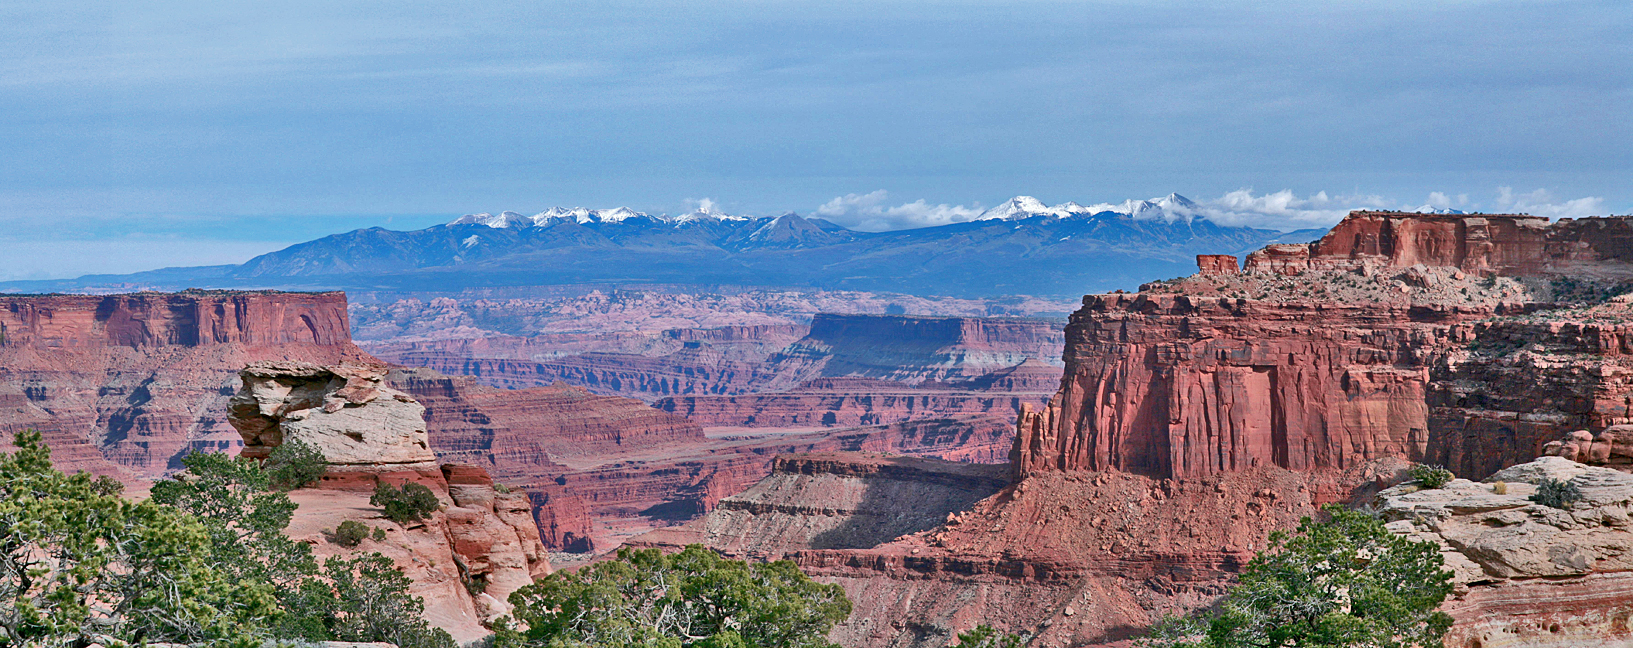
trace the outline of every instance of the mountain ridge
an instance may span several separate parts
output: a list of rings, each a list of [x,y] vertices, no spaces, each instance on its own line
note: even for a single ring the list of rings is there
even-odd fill
[[[655,216],[628,209],[554,208],[530,217],[514,212],[465,215],[449,223],[411,231],[368,228],[326,236],[255,257],[240,265],[163,269],[128,275],[98,275],[69,280],[0,283],[0,292],[90,292],[133,289],[232,288],[459,291],[467,288],[580,284],[670,284],[779,286],[973,297],[1022,294],[1074,295],[1135,286],[1153,277],[1188,274],[1197,253],[1244,253],[1270,243],[1308,241],[1321,235],[1319,230],[1277,231],[1217,224],[1189,208],[1195,204],[1175,194],[1158,199],[1083,207],[1072,202],[1049,208],[1034,198],[1019,196],[969,222],[886,232],[858,232],[821,218],[788,213],[777,216],[736,216],[703,209],[677,217]]]

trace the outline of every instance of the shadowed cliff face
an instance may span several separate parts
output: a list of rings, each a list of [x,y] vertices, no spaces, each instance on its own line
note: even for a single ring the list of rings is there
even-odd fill
[[[237,387],[237,370],[256,360],[285,360],[334,363],[368,358],[350,343],[345,296],[339,293],[218,292],[194,291],[172,294],[0,296],[0,432],[6,443],[17,429],[40,428],[64,470],[87,470],[133,482],[155,478],[175,469],[177,456],[191,449],[232,451],[239,447],[238,435],[226,423],[227,402]]]

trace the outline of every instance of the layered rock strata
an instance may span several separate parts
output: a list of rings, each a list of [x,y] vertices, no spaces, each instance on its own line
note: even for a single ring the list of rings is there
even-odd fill
[[[1466,347],[1450,353],[1429,393],[1432,438],[1429,460],[1450,467],[1458,474],[1479,479],[1502,468],[1547,453],[1544,446],[1570,432],[1606,436],[1604,450],[1608,453],[1633,420],[1633,306],[1620,297],[1594,306],[1542,310],[1477,324],[1474,338]],[[1585,447],[1577,460],[1603,460]]]
[[[677,524],[712,510],[721,498],[740,492],[768,474],[776,454],[801,451],[864,450],[905,453],[969,461],[1003,462],[1013,430],[1002,418],[973,416],[815,433],[707,437],[696,423],[630,399],[592,394],[581,388],[563,385],[515,390],[493,389],[465,376],[444,376],[425,369],[394,369],[387,377],[391,384],[424,405],[431,446],[441,461],[480,464],[501,481],[529,493],[545,546],[558,551],[606,551],[627,537],[658,527]]]
[[[1048,396],[1039,393],[965,392],[914,389],[904,386],[855,389],[801,389],[787,392],[733,396],[702,396],[665,398],[653,403],[655,408],[681,416],[706,427],[754,427],[777,428],[848,427],[889,424],[912,420],[971,414],[1010,416],[1029,405],[1041,405]]]
[[[1437,543],[1454,577],[1454,595],[1443,608],[1456,620],[1445,646],[1492,648],[1523,646],[1538,648],[1590,648],[1628,645],[1633,612],[1633,522],[1627,514],[1633,503],[1633,476],[1609,469],[1590,467],[1556,456],[1504,468],[1482,483],[1458,479],[1439,489],[1423,490],[1409,484],[1380,492],[1375,505],[1395,532]],[[1584,498],[1559,510],[1529,500],[1542,479],[1564,480],[1578,487]]]
[[[942,381],[974,378],[1018,365],[1029,359],[1056,361],[1063,335],[1060,322],[1041,319],[850,315],[820,313],[812,317],[810,333],[768,360],[775,368],[770,372],[778,375],[821,376],[860,376],[914,384],[927,380]]]
[[[1416,265],[1454,268],[1471,273],[1517,275],[1552,274],[1626,279],[1633,276],[1633,222],[1624,217],[1549,220],[1527,215],[1497,214],[1440,215],[1393,212],[1354,211],[1318,241],[1305,245],[1272,245],[1247,257],[1246,271],[1290,274],[1315,269],[1401,268]]]
[[[8,444],[13,433],[24,428],[41,429],[62,469],[114,475],[133,484],[174,471],[178,455],[192,450],[233,451],[239,446],[239,435],[225,422],[229,399],[236,391],[239,369],[254,361],[289,360],[330,364],[365,361],[367,356],[349,342],[345,295],[338,293],[310,293],[188,291],[174,294],[154,293],[96,296],[68,295],[0,296],[0,434]]]
[[[1022,414],[1014,462],[1019,475],[1058,470],[1120,470],[1167,478],[1195,477],[1268,465],[1303,471],[1340,470],[1381,457],[1422,458],[1429,442],[1429,409],[1426,397],[1432,367],[1443,349],[1474,340],[1472,322],[1504,312],[1501,307],[1447,307],[1380,304],[1294,303],[1180,295],[1089,295],[1068,326],[1067,375],[1049,406]]]

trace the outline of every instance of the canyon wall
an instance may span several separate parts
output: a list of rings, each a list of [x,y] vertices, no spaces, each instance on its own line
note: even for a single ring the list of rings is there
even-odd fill
[[[227,402],[236,390],[238,369],[259,360],[294,360],[334,364],[368,357],[350,343],[345,297],[342,293],[302,293],[189,291],[175,294],[149,293],[97,296],[68,295],[0,296],[0,434],[8,444],[13,432],[27,428],[41,429],[60,467],[69,471],[84,470],[116,476],[130,483],[156,478],[175,468],[178,455],[191,449],[231,451],[239,446],[238,436],[226,423]]]
[[[916,390],[898,385],[865,389],[800,390],[778,393],[731,396],[692,396],[664,398],[653,404],[655,408],[682,416],[706,427],[759,427],[782,428],[867,426],[965,414],[993,414],[1008,417],[1028,404],[1042,404],[1045,394],[978,393]]]
[[[1054,470],[1117,470],[1167,478],[1193,477],[1269,465],[1303,471],[1340,470],[1381,457],[1423,458],[1429,441],[1429,409],[1426,398],[1431,368],[1442,350],[1474,340],[1472,322],[1503,312],[1501,307],[1446,307],[1376,304],[1309,304],[1181,295],[1089,295],[1067,329],[1067,377],[1048,407],[1023,413],[1014,461],[1018,476]]]
[[[1619,298],[1594,306],[1545,310],[1477,324],[1474,339],[1465,349],[1450,355],[1429,391],[1432,431],[1428,460],[1449,467],[1459,475],[1479,479],[1508,466],[1528,461],[1543,454],[1545,445],[1577,430],[1599,434],[1633,422],[1633,306]]]
[[[1029,359],[1056,362],[1062,339],[1062,327],[1057,321],[1037,319],[818,314],[813,316],[809,334],[768,360],[775,368],[770,373],[806,376],[860,376],[915,384],[923,381],[971,378],[1021,364]]]
[[[1352,269],[1364,266],[1395,268],[1419,265],[1456,268],[1464,272],[1512,275],[1567,274],[1626,279],[1633,276],[1633,222],[1619,217],[1566,219],[1551,223],[1547,218],[1513,214],[1430,214],[1360,211],[1351,213],[1317,242],[1304,245],[1273,245],[1247,256],[1246,271],[1292,273],[1310,269]]]

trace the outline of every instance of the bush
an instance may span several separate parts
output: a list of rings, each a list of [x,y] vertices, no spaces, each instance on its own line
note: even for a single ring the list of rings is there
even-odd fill
[[[1428,489],[1438,489],[1443,487],[1455,477],[1453,473],[1444,467],[1436,465],[1414,464],[1408,471],[1409,477],[1423,488]]]
[[[358,546],[370,533],[369,527],[355,520],[346,520],[341,523],[333,534],[333,541],[341,546],[350,548]]]
[[[372,532],[372,539],[376,542],[382,542],[387,539],[387,535],[384,529],[376,527]]]
[[[656,549],[620,549],[615,560],[594,563],[573,572],[560,571],[510,594],[514,618],[524,630],[511,629],[512,621],[501,620],[496,639],[498,648],[593,646],[600,648],[670,647],[681,648],[838,648],[827,640],[828,631],[851,613],[851,605],[840,586],[813,582],[790,561],[753,564],[725,558],[696,544],[669,556]]]
[[[271,452],[262,468],[269,478],[272,486],[280,490],[292,490],[315,485],[326,471],[327,462],[320,450],[310,444],[294,439],[286,439],[284,443],[278,446]]]
[[[957,643],[951,645],[957,648],[1023,648],[1027,641],[1027,636],[1023,635],[1001,633],[991,626],[983,624],[967,632],[957,633]]]
[[[1533,502],[1558,509],[1568,509],[1570,505],[1582,499],[1583,495],[1580,489],[1572,482],[1547,478],[1538,483],[1537,492],[1528,498]]]
[[[371,505],[383,507],[385,517],[400,524],[408,522],[421,520],[440,507],[440,503],[430,489],[423,485],[409,482],[399,489],[381,481],[377,486],[369,501]]]
[[[1453,588],[1437,544],[1413,541],[1388,531],[1380,519],[1336,506],[1328,506],[1329,521],[1317,522],[1304,518],[1295,534],[1272,533],[1269,547],[1252,560],[1215,610],[1187,619],[1169,619],[1158,625],[1147,645],[1210,648],[1242,648],[1272,646],[1439,646],[1453,619],[1437,609]]]

